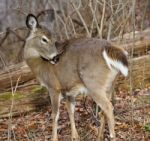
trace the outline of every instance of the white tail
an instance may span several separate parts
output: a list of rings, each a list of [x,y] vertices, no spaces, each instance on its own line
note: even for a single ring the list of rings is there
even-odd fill
[[[114,69],[111,67],[113,67],[118,70],[125,76],[129,75],[128,74],[128,67],[124,65],[121,61],[111,59],[107,54],[105,50],[103,52],[103,56],[107,64],[110,69]],[[126,53],[125,54],[126,56]]]

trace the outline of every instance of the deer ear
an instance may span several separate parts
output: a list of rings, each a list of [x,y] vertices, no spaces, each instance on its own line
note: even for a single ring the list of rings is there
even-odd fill
[[[28,28],[33,30],[34,29],[38,26],[38,21],[36,17],[32,14],[29,14],[26,19],[26,24]]]

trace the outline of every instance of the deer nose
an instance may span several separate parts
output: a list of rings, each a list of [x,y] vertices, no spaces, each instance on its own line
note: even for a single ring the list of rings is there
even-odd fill
[[[57,55],[53,57],[50,61],[52,64],[57,64],[59,61],[59,55]]]

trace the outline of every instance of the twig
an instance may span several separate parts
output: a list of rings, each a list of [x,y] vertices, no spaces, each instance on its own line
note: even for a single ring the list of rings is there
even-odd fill
[[[20,8],[13,8],[9,10],[11,10],[12,13],[12,11],[19,12],[19,14],[26,15],[28,14],[21,10],[23,9]]]
[[[11,29],[9,28],[8,27],[8,31],[13,34],[21,41],[25,42],[25,39],[24,39]]]
[[[103,34],[103,30],[104,20],[105,14],[106,4],[106,0],[103,0],[103,9],[101,21],[100,30],[100,38],[104,37],[102,36]]]
[[[6,33],[4,37],[0,42],[0,45],[1,47],[9,35],[11,33],[15,35],[19,40],[25,42],[25,39],[24,39],[15,32],[15,29],[13,30],[9,28],[7,28]]]
[[[99,126],[100,123],[97,117],[94,113],[91,107],[89,112],[87,108],[86,109],[86,104],[87,96],[85,96],[84,99],[84,104],[83,105],[87,113],[91,115],[95,121],[97,126]]]
[[[143,30],[144,22],[145,17],[148,6],[149,0],[147,0],[145,4],[145,7],[144,12],[142,18],[141,26],[141,30]]]
[[[93,16],[93,22],[92,20],[91,30],[93,27],[93,23],[95,22],[98,33],[98,37],[102,36],[101,35],[101,33],[98,23],[96,16],[97,4],[98,4],[97,0],[96,1],[96,3],[94,9],[93,8],[92,4],[92,0],[89,1],[89,6]],[[91,32],[92,34],[92,29]]]
[[[131,48],[131,57],[130,55],[131,58],[130,59],[134,58],[133,57],[135,42],[135,12],[136,0],[133,0],[132,3],[132,10],[131,8],[132,14],[132,23],[133,37],[133,46]],[[129,77],[130,89],[131,103],[131,125],[134,126],[134,108],[133,110],[134,106],[134,103],[132,94],[133,90],[132,78],[131,73],[130,73]],[[133,63],[131,60],[129,70],[131,72],[132,71],[132,67]],[[130,133],[130,140],[132,137],[132,133]]]
[[[74,35],[77,39],[77,34],[74,26],[73,21],[70,16],[68,17],[72,26]]]
[[[10,110],[9,115],[9,122],[8,127],[9,125],[8,130],[8,141],[12,140],[11,139],[11,131],[13,130],[12,127],[12,114],[14,103],[14,99],[15,93],[17,89],[19,82],[19,81],[21,77],[22,76],[20,76],[17,81],[16,84],[15,89],[13,90],[12,91],[12,98]],[[13,88],[12,86],[12,90]]]
[[[7,38],[9,34],[9,31],[7,27],[6,33],[4,37],[0,42],[0,46],[2,46],[2,45]]]
[[[67,38],[68,40],[69,38],[68,31],[67,30],[67,26],[65,22],[63,20],[58,14],[57,16],[63,25],[65,30],[65,34]]]

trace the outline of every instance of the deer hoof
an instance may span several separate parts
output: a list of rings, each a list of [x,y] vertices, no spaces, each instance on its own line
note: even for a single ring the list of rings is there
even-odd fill
[[[80,141],[80,138],[77,134],[74,138],[73,136],[71,141]]]

